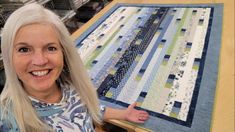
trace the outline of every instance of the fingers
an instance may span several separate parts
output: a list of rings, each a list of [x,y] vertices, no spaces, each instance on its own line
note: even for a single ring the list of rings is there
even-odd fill
[[[132,121],[130,122],[140,123],[144,123],[147,119],[148,121],[149,115],[146,111],[140,110],[138,110],[134,108],[137,104],[135,101],[133,104],[129,105],[128,109],[130,113],[129,112],[129,116],[127,116],[127,120]]]
[[[138,120],[144,123],[144,121],[148,120],[149,116],[149,114],[148,113],[144,111],[140,111],[140,113],[138,115]]]
[[[147,120],[149,117],[149,115],[147,114],[141,114],[137,117],[141,120]]]
[[[138,123],[142,124],[146,121],[139,120],[134,123]]]
[[[148,112],[144,111],[140,110],[142,111],[139,111],[138,115],[141,116],[147,117],[148,119],[149,115]]]
[[[129,104],[129,108],[134,108],[137,104],[137,102],[132,103],[130,106]]]
[[[135,107],[137,104],[137,102],[134,102],[132,105]]]
[[[149,115],[146,111],[140,110],[139,109],[139,114],[144,114]]]
[[[143,123],[148,119],[148,115],[139,115],[138,120],[137,119],[136,123]]]

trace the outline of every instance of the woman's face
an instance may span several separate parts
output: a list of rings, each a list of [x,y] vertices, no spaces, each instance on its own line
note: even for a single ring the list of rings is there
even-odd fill
[[[60,75],[64,65],[63,58],[62,48],[59,41],[56,33],[54,29],[50,25],[44,24],[30,24],[32,25],[27,25],[20,28],[17,33],[14,41],[13,48],[13,63],[14,67],[19,79],[23,82],[23,86],[27,93],[31,95],[36,96],[41,93],[44,93],[50,91],[55,90],[57,87],[55,82]]]

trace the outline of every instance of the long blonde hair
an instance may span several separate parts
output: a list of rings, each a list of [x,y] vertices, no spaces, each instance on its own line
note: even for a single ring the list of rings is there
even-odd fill
[[[6,82],[0,98],[1,111],[1,118],[7,117],[6,113],[11,112],[11,110],[13,114],[19,127],[20,131],[42,131],[50,129],[47,125],[42,122],[36,113],[35,109],[32,107],[31,102],[27,94],[21,84],[18,78],[12,63],[12,58],[13,44],[17,31],[22,27],[26,25],[37,23],[45,23],[51,25],[55,30],[58,34],[59,39],[63,50],[65,67],[60,76],[59,80],[70,82],[76,89],[80,96],[82,101],[86,105],[91,116],[96,123],[101,123],[101,120],[99,114],[98,100],[96,92],[84,67],[81,59],[77,52],[74,44],[70,37],[70,35],[66,28],[57,15],[56,15],[51,11],[37,4],[30,4],[22,7],[13,12],[5,24],[2,34],[2,42],[1,46],[6,78]]]

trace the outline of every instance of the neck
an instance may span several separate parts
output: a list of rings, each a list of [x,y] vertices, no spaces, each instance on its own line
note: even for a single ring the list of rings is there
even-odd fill
[[[60,88],[56,85],[56,86],[55,88],[48,91],[49,90],[45,91],[41,91],[36,93],[38,94],[30,94],[28,93],[30,96],[42,102],[49,103],[56,103],[60,102],[60,101],[62,97],[62,93]]]
[[[59,103],[62,97],[62,95],[60,91],[58,90],[55,92],[54,90],[53,94],[49,94],[47,95],[45,94],[39,95],[36,96],[38,97],[34,96],[33,97],[42,102],[49,103]]]

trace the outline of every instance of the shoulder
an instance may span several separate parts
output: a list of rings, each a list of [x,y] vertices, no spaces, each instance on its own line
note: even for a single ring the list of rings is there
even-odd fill
[[[8,111],[10,110],[4,111],[3,112],[3,108],[4,107],[0,106],[0,132],[18,132],[19,130],[18,126],[12,112]]]

